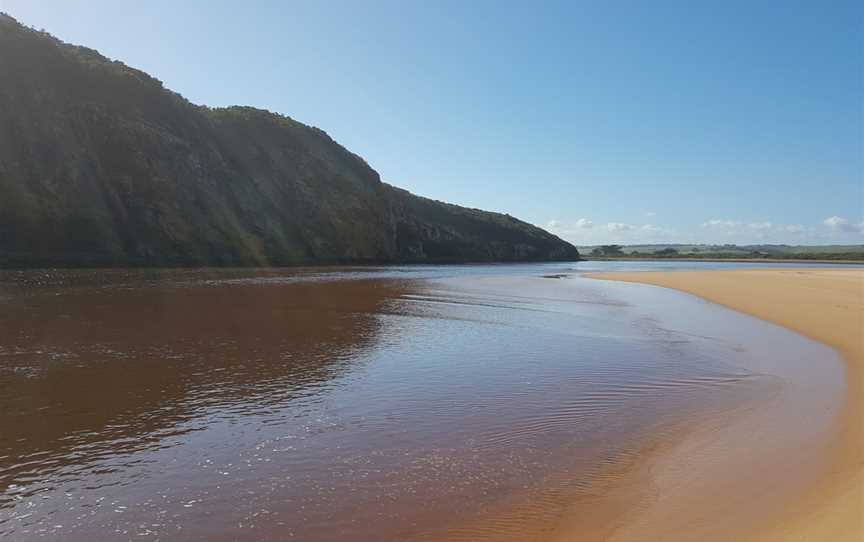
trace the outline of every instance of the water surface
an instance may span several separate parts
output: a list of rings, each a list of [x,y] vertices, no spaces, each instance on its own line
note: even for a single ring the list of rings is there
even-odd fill
[[[825,355],[823,349],[781,330],[740,334],[738,315],[674,292],[582,279],[577,272],[620,268],[657,269],[658,262],[587,262],[576,264],[269,270],[196,270],[26,271],[0,272],[0,536],[16,540],[63,539],[380,541],[440,538],[476,540],[531,533],[572,510],[573,503],[590,496],[617,466],[633,462],[651,440],[703,415],[735,409],[785,391],[784,377],[768,370],[765,359],[795,351],[802,364]],[[663,268],[744,267],[748,264],[661,262]]]

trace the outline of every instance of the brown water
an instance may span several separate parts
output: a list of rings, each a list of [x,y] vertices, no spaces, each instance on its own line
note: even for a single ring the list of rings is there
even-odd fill
[[[523,266],[270,271],[125,271],[7,272],[0,275],[0,536],[16,540],[331,540],[376,541],[423,539],[486,540],[505,536],[539,540],[565,514],[578,521],[582,502],[587,526],[591,500],[621,476],[654,441],[701,417],[742,408],[785,393],[790,387],[766,359],[793,354],[804,364],[826,354],[823,348],[769,325],[747,320],[743,335],[740,316],[675,293],[585,280],[558,266]],[[824,395],[841,385],[835,373],[808,395],[824,402],[823,427],[835,407]]]

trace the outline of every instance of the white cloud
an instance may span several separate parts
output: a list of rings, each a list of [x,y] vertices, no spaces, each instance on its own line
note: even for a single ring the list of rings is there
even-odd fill
[[[761,243],[795,243],[799,242],[822,243],[857,243],[861,242],[860,234],[864,233],[864,222],[855,223],[846,218],[838,216],[831,216],[823,221],[821,225],[811,226],[799,224],[777,224],[767,221],[744,222],[737,220],[721,218],[713,218],[702,223],[702,227],[714,234],[706,234],[700,241],[709,243],[714,242],[732,242],[740,244]]]
[[[720,228],[727,229],[736,228],[742,225],[742,223],[737,221],[720,219],[712,219],[703,223],[702,226],[704,228]]]
[[[727,219],[713,219],[703,222],[702,227],[704,228],[731,233],[768,233],[774,231],[788,231],[786,226],[776,225],[769,221],[755,222],[747,223],[739,221]]]
[[[753,223],[747,224],[747,227],[752,230],[759,232],[769,231],[775,227],[771,222],[760,222],[758,223]]]
[[[633,226],[623,223],[614,222],[610,222],[605,226],[609,231],[615,233],[627,231],[633,229]]]
[[[782,230],[789,234],[796,235],[801,235],[807,233],[811,231],[811,229],[802,225],[798,224],[788,225],[782,226]]]
[[[546,228],[577,245],[667,243],[696,243],[717,244],[732,243],[744,245],[762,243],[768,244],[829,243],[861,243],[864,230],[864,222],[856,223],[840,216],[832,216],[817,224],[780,224],[766,220],[745,221],[727,218],[712,218],[701,223],[701,228],[684,226],[679,230],[652,223],[628,222],[612,222],[596,223],[586,217],[571,221],[550,220]]]
[[[576,244],[585,245],[611,243],[631,243],[658,242],[681,241],[680,236],[672,230],[651,224],[635,224],[620,222],[610,222],[603,224],[595,224],[592,220],[585,218],[580,218],[572,222],[565,222],[557,220],[550,220],[547,224],[548,229],[558,235]]]
[[[837,216],[831,216],[823,221],[824,225],[835,231],[850,233],[860,233],[864,232],[864,222],[856,224],[845,218]]]
[[[595,224],[590,220],[586,218],[580,218],[570,225],[558,220],[551,220],[546,223],[546,228],[552,230],[563,232],[582,229],[591,229]]]
[[[631,244],[651,242],[664,242],[683,241],[682,237],[678,234],[675,230],[648,223],[644,224],[633,224],[618,222],[608,222],[603,230],[608,231],[607,240]]]
[[[657,216],[657,213],[654,211],[649,211],[645,213],[646,218],[647,217],[652,218]]]

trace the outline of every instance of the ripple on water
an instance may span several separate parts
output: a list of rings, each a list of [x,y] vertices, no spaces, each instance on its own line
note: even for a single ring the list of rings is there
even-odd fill
[[[22,275],[1,285],[13,302],[0,307],[0,326],[13,338],[0,348],[0,535],[22,540],[62,535],[69,540],[84,540],[112,533],[126,537],[211,539],[400,540],[439,533],[444,526],[465,540],[489,539],[550,519],[576,497],[587,498],[641,452],[647,435],[661,436],[700,411],[725,409],[778,384],[775,379],[729,362],[749,355],[737,342],[664,329],[661,321],[601,287],[567,277],[543,280],[540,266],[526,276],[507,276],[496,269],[487,277],[450,276],[438,270],[425,280],[421,271],[333,273],[319,270],[282,277],[276,271],[244,277],[243,271],[120,273],[111,277]],[[489,516],[497,520],[472,524],[472,518]]]

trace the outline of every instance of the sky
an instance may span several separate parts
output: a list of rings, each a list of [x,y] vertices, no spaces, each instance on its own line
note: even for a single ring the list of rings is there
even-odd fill
[[[393,0],[234,1],[0,0],[0,8],[23,23],[146,71],[193,102],[210,106],[249,105],[277,112],[322,129],[371,164],[386,181],[430,198],[510,214],[545,228],[576,244],[677,242],[826,244],[864,242],[864,3],[857,1],[617,1]]]

